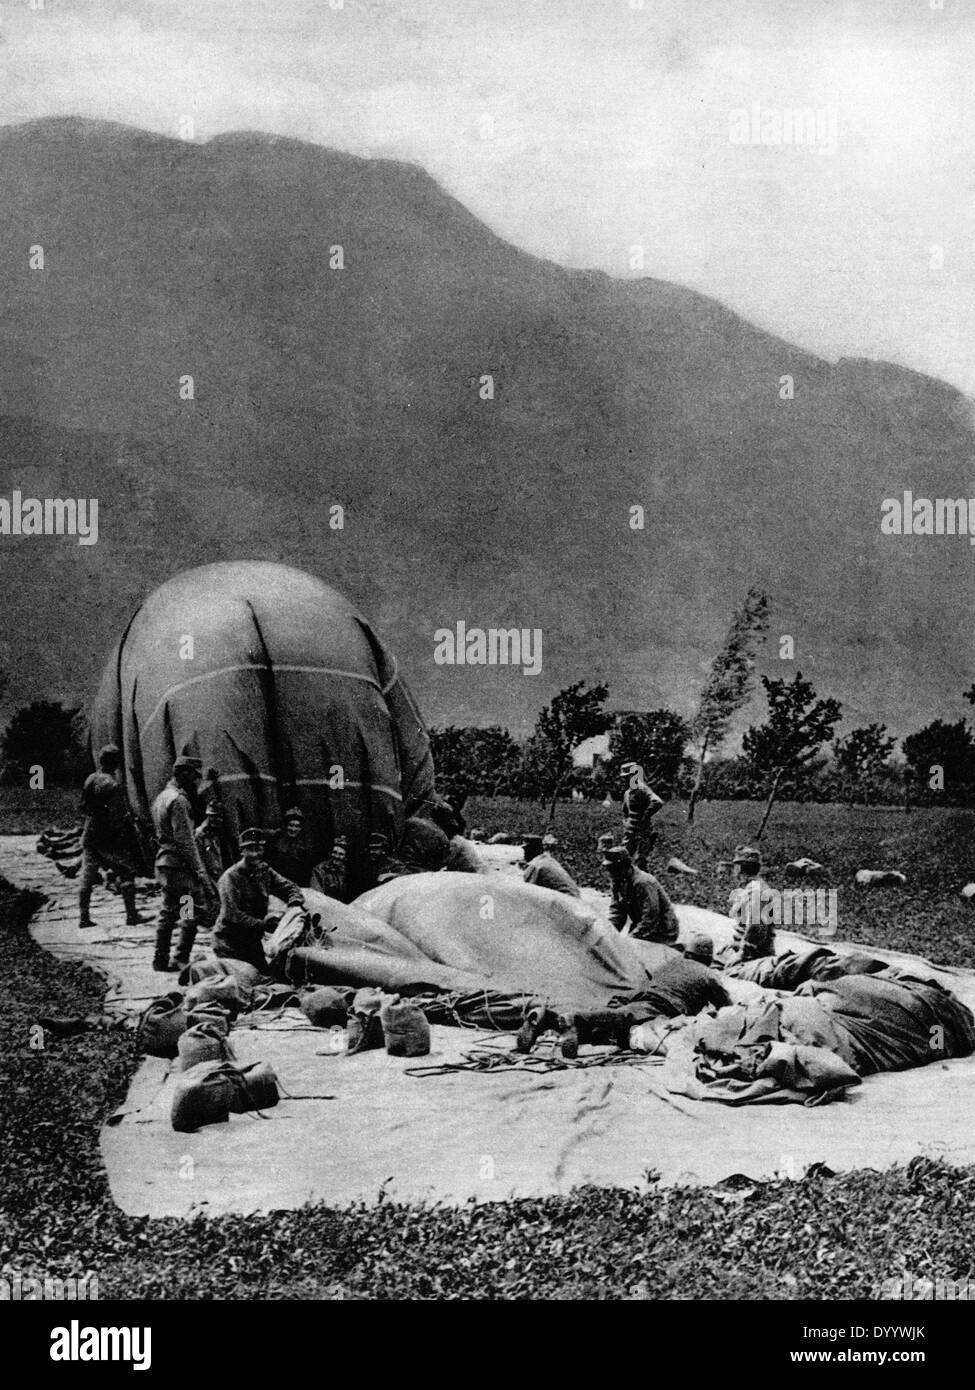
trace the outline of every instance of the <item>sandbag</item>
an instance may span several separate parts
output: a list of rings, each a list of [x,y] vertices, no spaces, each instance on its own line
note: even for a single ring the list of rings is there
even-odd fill
[[[353,997],[353,991],[349,988],[323,986],[303,991],[300,1001],[300,1007],[313,1026],[321,1028],[342,1027],[346,1025],[349,1007]]]
[[[279,1078],[266,1062],[256,1062],[240,1068],[227,1061],[208,1061],[194,1065],[178,1077],[174,1088],[171,1114],[172,1128],[181,1132],[189,1132],[208,1124],[226,1122],[230,1114],[269,1109],[277,1105],[279,1100]]]
[[[191,1025],[179,1038],[178,1045],[179,1065],[181,1071],[188,1071],[194,1066],[204,1062],[223,1061],[233,1061],[233,1054],[229,1045],[225,1023],[218,1021],[207,1021]]]
[[[178,1040],[189,1025],[182,993],[175,991],[151,1002],[142,1015],[136,1032],[136,1045],[139,1050],[153,1056],[172,1059],[177,1056]]]
[[[187,1013],[187,1026],[191,1027],[206,1024],[216,1027],[224,1036],[229,1032],[231,1023],[231,1016],[228,1010],[214,1000],[206,1000],[195,1004]]]
[[[223,977],[229,973],[223,960],[215,956],[208,956],[190,963],[183,968],[178,977],[180,985],[185,987],[194,985],[205,979]]]
[[[270,1064],[258,1060],[238,1070],[238,1082],[230,1107],[233,1113],[242,1113],[252,1110],[263,1110],[276,1106],[279,1101],[279,1084],[277,1076]]]
[[[174,1089],[171,1112],[172,1128],[180,1132],[190,1132],[208,1124],[227,1122],[239,1085],[233,1074],[236,1069],[223,1062],[203,1062],[182,1073],[177,1079]]]
[[[231,957],[219,957],[211,955],[195,961],[183,969],[178,978],[181,986],[192,986],[204,980],[230,976],[234,978],[245,988],[253,988],[263,980],[268,978],[251,963]]]
[[[386,1050],[389,1055],[411,1057],[427,1055],[430,1051],[431,1037],[429,1024],[422,1010],[410,1003],[393,1000],[384,1003],[379,1011],[384,1033]]]
[[[353,996],[351,1006],[351,1011],[359,1015],[368,1016],[379,1011],[384,1003],[384,996],[380,989],[371,986],[358,989]]]
[[[187,991],[185,1002],[188,1012],[198,1004],[206,1002],[214,1002],[226,1009],[234,1016],[250,1007],[252,991],[238,980],[234,974],[203,979]]]

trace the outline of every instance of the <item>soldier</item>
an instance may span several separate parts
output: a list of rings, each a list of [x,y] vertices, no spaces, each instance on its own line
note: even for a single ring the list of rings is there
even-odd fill
[[[535,835],[525,837],[523,851],[523,877],[525,882],[575,897],[581,897],[580,889],[565,869],[546,847],[542,837]]]
[[[214,932],[214,952],[219,957],[229,957],[252,964],[263,974],[269,973],[269,964],[263,950],[263,935],[277,926],[281,917],[268,911],[269,897],[272,893],[290,906],[303,906],[303,896],[300,887],[278,874],[264,860],[266,833],[257,827],[244,830],[240,838],[241,859],[222,874],[218,884],[220,909]]]
[[[343,902],[348,901],[347,871],[347,837],[339,834],[334,841],[330,856],[312,870],[310,888]]]
[[[285,812],[284,829],[270,839],[267,848],[267,861],[279,874],[301,887],[310,887],[312,874],[315,864],[315,855],[309,850],[305,833],[304,815],[300,808],[294,807]]]
[[[653,875],[635,867],[627,849],[622,846],[613,846],[605,851],[602,864],[609,871],[612,887],[612,900],[609,913],[609,923],[622,933],[639,939],[672,945],[678,940],[678,923],[673,907],[663,887]]]
[[[405,864],[392,854],[390,838],[385,832],[376,831],[370,834],[368,844],[368,854],[371,876],[377,886],[394,878],[403,876],[409,872]]]
[[[224,861],[223,844],[225,821],[224,807],[221,802],[215,800],[208,802],[204,819],[195,831],[195,836],[202,860],[211,881],[216,884],[227,866]]]
[[[98,754],[98,770],[89,775],[82,790],[80,806],[85,818],[81,841],[82,861],[79,889],[79,928],[89,928],[95,925],[90,914],[92,890],[100,871],[116,874],[126,913],[126,925],[137,925],[146,920],[136,911],[135,890],[135,865],[137,857],[131,817],[118,775],[121,762],[120,750],[114,745],[105,745]]]
[[[639,869],[646,870],[648,854],[657,837],[651,826],[652,819],[666,803],[646,784],[643,768],[635,762],[626,762],[621,766],[620,775],[628,784],[622,800],[624,817],[622,844],[629,852]]]
[[[761,856],[757,849],[740,844],[736,849],[732,862],[738,884],[729,897],[729,915],[735,920],[734,947],[733,957],[725,963],[742,963],[762,957],[771,956],[775,954],[775,921],[781,919],[781,896],[761,875]]]
[[[195,757],[180,756],[173,763],[173,776],[151,806],[158,847],[155,862],[155,874],[162,891],[162,904],[159,910],[153,967],[158,972],[176,971],[187,965],[197,931],[196,918],[212,907],[216,890],[207,872],[194,832],[191,803],[201,778],[201,761]],[[178,921],[181,925],[178,949],[173,962],[168,961],[173,929]]]

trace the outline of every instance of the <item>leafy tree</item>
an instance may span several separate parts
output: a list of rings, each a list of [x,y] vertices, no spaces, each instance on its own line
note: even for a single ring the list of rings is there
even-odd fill
[[[911,781],[920,786],[929,785],[938,768],[942,769],[945,789],[954,790],[966,787],[975,777],[975,743],[966,721],[962,719],[953,724],[936,720],[903,740],[903,750]]]
[[[743,738],[743,752],[756,769],[772,775],[772,781],[764,813],[756,835],[761,839],[783,776],[799,774],[812,765],[821,746],[832,739],[834,727],[841,717],[841,703],[831,698],[819,699],[813,686],[797,672],[793,680],[762,678],[769,709],[769,717],[763,725],[750,727]]]
[[[835,746],[836,763],[840,770],[868,797],[872,784],[887,767],[896,742],[894,738],[887,736],[886,725],[878,723],[856,727],[843,739],[837,739]]]
[[[618,784],[620,767],[624,761],[632,760],[640,764],[650,785],[672,790],[680,774],[685,748],[690,737],[690,727],[686,720],[671,710],[660,709],[642,713],[629,713],[619,716],[610,734],[609,755],[603,765],[614,783]]]
[[[494,797],[507,787],[520,762],[521,750],[509,731],[498,726],[490,726],[483,728],[470,729],[472,755],[480,772],[478,792],[483,795]]]
[[[448,726],[430,731],[431,747],[439,789],[450,800],[457,800],[461,803],[471,794],[494,796],[508,783],[517,769],[521,755],[519,747],[508,731],[497,726],[484,728]]]
[[[0,743],[4,783],[26,783],[31,766],[41,766],[46,783],[64,783],[76,780],[81,772],[85,755],[78,709],[65,707],[61,702],[36,701],[14,713]]]
[[[691,725],[691,735],[699,744],[696,777],[688,803],[687,822],[693,822],[695,807],[703,787],[705,763],[708,755],[719,751],[727,735],[731,719],[749,698],[758,645],[765,637],[768,626],[768,597],[759,587],[751,586],[733,617],[723,646],[715,657],[700,697],[698,709]]]
[[[597,684],[588,689],[582,680],[560,691],[538,716],[533,733],[526,748],[526,770],[531,766],[536,772],[547,799],[551,800],[550,821],[554,819],[559,792],[572,773],[572,751],[587,738],[605,732],[612,722],[612,717],[604,709],[609,687]]]

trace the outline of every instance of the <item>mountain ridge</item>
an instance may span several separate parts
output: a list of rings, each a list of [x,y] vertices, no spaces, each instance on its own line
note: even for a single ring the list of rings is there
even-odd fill
[[[775,629],[797,637],[797,662],[763,661],[774,675],[799,667],[826,692],[904,732],[937,715],[957,717],[972,658],[964,624],[974,596],[968,545],[956,538],[881,537],[880,501],[908,486],[919,495],[959,495],[974,440],[971,401],[949,384],[871,358],[830,361],[781,340],[700,293],[649,276],[635,281],[564,268],[508,245],[415,164],[366,159],[288,138],[241,132],[194,144],[110,123],[61,118],[0,129],[5,196],[0,207],[0,425],[9,493],[20,479],[103,500],[100,544],[73,556],[62,538],[1,538],[0,577],[13,596],[4,621],[15,702],[53,693],[82,699],[122,624],[147,591],[184,565],[222,558],[271,558],[307,568],[350,595],[392,644],[431,722],[502,722],[523,730],[558,687],[580,677],[608,679],[613,703],[630,708],[667,702],[687,714],[734,606],[751,581],[770,587]],[[435,666],[433,632],[462,618],[479,626],[541,627],[546,641],[542,676]],[[45,246],[45,271],[28,271],[27,247]],[[345,531],[328,530],[330,504],[346,507]],[[631,506],[646,508],[646,530],[630,530]],[[192,374],[196,399],[180,401],[178,381]],[[794,377],[795,399],[779,398],[781,377]],[[328,268],[333,246],[342,245],[345,269]],[[479,397],[483,376],[493,377],[494,400]]]

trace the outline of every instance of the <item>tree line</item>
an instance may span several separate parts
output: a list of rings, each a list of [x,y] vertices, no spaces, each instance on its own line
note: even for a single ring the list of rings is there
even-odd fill
[[[821,696],[799,670],[792,679],[761,677],[767,717],[745,730],[739,755],[724,754],[734,719],[751,697],[758,652],[768,633],[769,596],[753,585],[735,612],[701,689],[694,715],[689,719],[670,709],[618,712],[607,710],[609,687],[580,680],[558,692],[540,712],[528,737],[518,740],[505,728],[448,726],[430,730],[439,788],[458,803],[471,796],[509,796],[540,801],[553,820],[559,801],[572,794],[601,800],[620,794],[620,768],[625,761],[639,762],[654,789],[687,802],[686,816],[692,822],[699,799],[765,799],[760,835],[777,799],[899,804],[975,805],[975,734],[965,718],[952,723],[937,719],[903,739],[899,750],[883,722],[858,726],[841,738],[835,732],[843,713],[839,700]],[[15,711],[0,739],[0,780],[7,785],[75,784],[88,770],[87,730],[80,710],[43,699]],[[608,733],[608,752],[589,767],[576,766],[573,755],[583,741]],[[964,697],[975,706],[975,682]],[[7,682],[0,672],[0,699]]]

